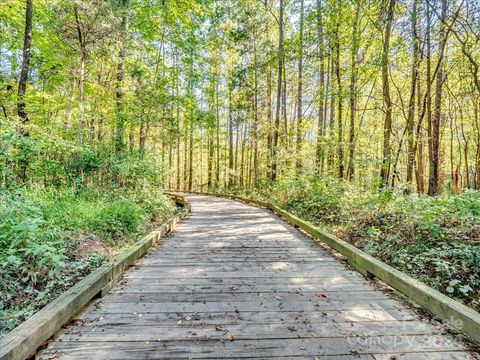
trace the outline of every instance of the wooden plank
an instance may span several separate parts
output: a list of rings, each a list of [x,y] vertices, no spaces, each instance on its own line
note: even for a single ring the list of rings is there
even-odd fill
[[[254,288],[247,292],[238,293],[234,290],[229,290],[218,292],[195,292],[189,293],[184,291],[178,292],[159,292],[154,288],[141,293],[116,292],[109,295],[108,302],[147,302],[151,303],[164,302],[177,302],[208,301],[206,302],[231,301],[243,302],[252,301],[273,301],[275,300],[283,302],[305,301],[337,301],[356,300],[360,301],[373,300],[387,300],[389,299],[384,292],[372,290],[349,291],[311,292],[293,291],[289,292],[279,291],[261,292]]]
[[[178,312],[186,311],[197,312],[232,311],[238,309],[241,311],[262,311],[275,309],[279,310],[298,311],[312,311],[362,309],[378,309],[401,308],[401,306],[396,300],[367,300],[361,301],[357,300],[305,301],[248,301],[240,302],[226,299],[226,301],[208,302],[199,302],[195,301],[185,302],[173,302],[153,303],[143,302],[139,303],[121,302],[105,302],[102,306],[102,311],[114,313],[145,313]]]
[[[252,278],[255,274],[255,278],[289,278],[293,277],[316,278],[330,278],[335,276],[338,274],[339,270],[327,268],[320,271],[266,271],[260,273],[256,273],[252,271],[217,271],[205,272],[200,270],[191,272],[186,269],[171,270],[165,269],[156,269],[142,268],[137,271],[127,273],[125,276],[126,279],[137,278],[143,278],[148,279],[154,276],[159,279],[166,278],[182,279],[201,278],[235,278],[239,279],[248,278]],[[342,276],[354,279],[358,275],[351,273],[347,273]]]
[[[96,342],[94,347],[91,343],[78,341],[58,342],[44,355],[55,353],[63,358],[95,358],[100,354],[109,354],[108,359],[142,358],[141,359],[190,357],[197,359],[207,358],[254,357],[271,357],[300,355],[304,356],[349,355],[356,354],[363,355],[392,352],[424,352],[457,351],[462,349],[459,345],[448,341],[444,336],[436,335],[393,336],[382,336],[372,339],[371,344],[360,340],[348,342],[342,337],[338,338],[282,339],[257,339],[228,341],[226,334],[224,342],[217,340],[200,341],[195,339],[188,339],[181,341],[171,341],[167,342],[157,341],[153,342],[145,341],[119,342]]]
[[[140,314],[126,313],[114,313],[102,312],[102,309],[85,313],[77,318],[79,322],[85,326],[89,324],[93,326],[110,325],[165,326],[176,327],[179,322],[190,325],[201,324],[208,326],[219,323],[226,324],[258,324],[293,323],[307,321],[320,324],[329,322],[333,323],[340,322],[372,322],[395,321],[406,322],[419,319],[410,309],[397,309],[393,309],[349,310],[299,311],[287,311],[283,310],[273,311],[259,311],[253,312],[243,311],[238,313],[234,311],[222,312],[193,312],[189,311],[172,313],[145,313]]]
[[[231,286],[244,285],[248,286],[267,285],[289,286],[293,287],[296,286],[309,285],[322,287],[323,286],[346,284],[362,284],[366,285],[369,283],[361,277],[346,277],[345,274],[340,273],[335,276],[330,278],[320,277],[315,277],[311,278],[295,276],[290,277],[286,276],[282,277],[260,277],[256,278],[212,277],[186,278],[151,278],[146,281],[143,277],[135,277],[125,278],[121,281],[120,286],[143,285],[147,283],[153,286],[168,285],[194,286],[217,285]]]
[[[240,324],[212,324],[208,326],[201,324],[195,325],[185,321],[174,326],[170,325],[156,325],[145,330],[145,326],[132,324],[121,325],[117,324],[111,325],[79,326],[70,327],[62,338],[62,342],[70,341],[89,342],[108,342],[151,341],[181,341],[185,339],[194,339],[202,341],[209,340],[225,340],[225,333],[235,334],[236,340],[250,340],[258,338],[267,339],[280,339],[350,337],[357,337],[359,333],[366,337],[379,336],[396,336],[439,334],[439,330],[421,321],[402,322],[398,321],[377,321],[373,327],[371,322],[346,322],[324,323],[301,322],[287,323],[261,324],[244,323]]]
[[[113,294],[122,294],[155,293],[159,294],[166,293],[181,293],[185,295],[194,293],[209,294],[220,294],[218,293],[230,294],[234,292],[237,294],[248,294],[253,292],[258,293],[268,293],[295,292],[311,293],[312,295],[316,293],[323,293],[327,295],[330,292],[341,291],[347,293],[365,291],[363,286],[355,285],[351,284],[347,285],[322,286],[311,284],[306,284],[301,286],[285,284],[280,291],[276,284],[269,285],[239,284],[231,286],[221,285],[216,284],[210,285],[166,285],[160,284],[154,285],[148,284],[140,284],[136,285],[132,284],[128,286],[123,285],[115,288],[110,292]]]

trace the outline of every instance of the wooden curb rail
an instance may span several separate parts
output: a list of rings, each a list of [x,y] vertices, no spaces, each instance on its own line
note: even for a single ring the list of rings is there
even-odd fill
[[[379,260],[350,244],[334,236],[323,231],[311,223],[300,218],[272,204],[239,196],[211,193],[193,192],[195,194],[219,197],[237,200],[250,204],[269,209],[275,214],[283,218],[292,225],[301,229],[319,241],[326,244],[344,256],[352,267],[365,276],[374,276],[399,291],[434,315],[469,337],[476,343],[480,343],[480,314],[471,308],[449,297],[404,273]]]
[[[191,210],[190,205],[184,197],[178,194],[166,192],[175,202],[183,207],[180,213],[172,217],[157,229],[140,240],[130,249],[119,255],[107,264],[101,266],[24,322],[12,331],[0,339],[0,360],[11,360],[24,359],[34,354],[41,345],[52,336],[66,323],[80,311],[89,301],[98,296],[103,297],[121,278],[124,271],[143,255],[166,234],[173,230],[178,222],[189,214]]]

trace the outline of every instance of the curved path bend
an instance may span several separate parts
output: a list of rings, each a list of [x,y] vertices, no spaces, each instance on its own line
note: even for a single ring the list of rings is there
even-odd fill
[[[123,280],[105,297],[93,303],[40,354],[43,359],[166,359],[297,358],[336,360],[341,359],[472,359],[475,355],[468,353],[463,344],[440,328],[423,320],[407,306],[348,268],[345,263],[268,211],[234,201],[204,196],[188,196],[192,206],[192,215],[178,226],[174,234],[165,238],[160,244],[126,273]]]

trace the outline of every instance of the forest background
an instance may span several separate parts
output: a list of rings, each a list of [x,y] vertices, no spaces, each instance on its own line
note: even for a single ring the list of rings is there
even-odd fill
[[[273,202],[325,228],[379,258],[479,310],[480,306],[480,1],[457,0],[4,0],[0,5],[0,251],[0,316],[2,332],[8,331],[149,228],[162,221],[176,210],[161,189],[245,194]]]

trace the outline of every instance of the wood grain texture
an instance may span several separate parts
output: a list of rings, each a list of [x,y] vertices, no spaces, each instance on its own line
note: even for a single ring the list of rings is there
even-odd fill
[[[468,352],[464,344],[437,325],[424,321],[408,306],[381,290],[327,251],[266,210],[230,200],[201,196],[188,196],[192,207],[191,217],[177,227],[176,232],[133,266],[107,295],[93,304],[39,354],[42,359],[223,359],[227,358],[288,359],[309,358],[330,359],[470,359],[476,355]]]

